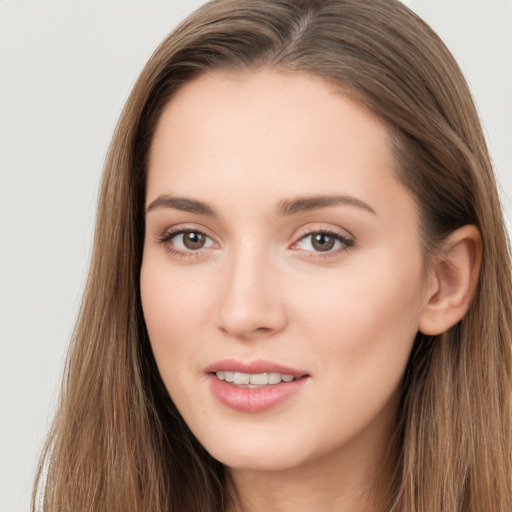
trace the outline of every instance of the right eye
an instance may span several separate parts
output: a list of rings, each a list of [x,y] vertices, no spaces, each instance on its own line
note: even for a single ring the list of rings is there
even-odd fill
[[[170,252],[177,254],[185,254],[197,251],[201,249],[212,247],[216,244],[210,237],[201,231],[188,229],[186,230],[182,230],[167,232],[160,240],[161,243],[165,244]]]

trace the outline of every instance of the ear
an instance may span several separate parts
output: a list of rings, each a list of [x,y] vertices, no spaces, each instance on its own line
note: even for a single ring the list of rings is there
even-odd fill
[[[441,251],[432,264],[427,289],[426,301],[419,320],[419,330],[426,335],[436,335],[444,332],[457,323],[465,314],[476,291],[482,258],[482,244],[479,230],[474,225],[466,225],[451,233]]]

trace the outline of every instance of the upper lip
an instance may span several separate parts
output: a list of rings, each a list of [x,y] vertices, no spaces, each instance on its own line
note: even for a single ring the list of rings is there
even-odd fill
[[[277,373],[291,375],[297,378],[308,375],[308,373],[299,369],[286,366],[275,362],[263,360],[244,361],[233,359],[225,359],[209,365],[204,369],[205,373],[214,373],[218,371],[230,371],[250,374],[273,373]]]

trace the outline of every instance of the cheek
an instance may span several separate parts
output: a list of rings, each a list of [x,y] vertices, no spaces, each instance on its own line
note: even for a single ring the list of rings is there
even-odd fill
[[[201,350],[201,341],[204,337],[205,324],[211,316],[208,289],[203,279],[201,288],[192,275],[187,276],[187,272],[171,272],[166,264],[163,269],[151,264],[149,258],[141,268],[141,296],[144,316],[155,361],[166,389],[181,413],[193,410],[195,415],[202,418],[205,414],[204,405],[201,400],[202,369],[199,361],[195,357]]]
[[[155,265],[149,258],[142,264],[141,275],[141,297],[144,316],[155,358],[162,375],[182,371],[191,360],[189,356],[195,352],[200,346],[201,335],[211,317],[211,300],[208,281],[199,278],[192,272],[185,270],[171,272],[168,266]]]
[[[376,261],[358,260],[357,264],[335,272],[315,286],[311,282],[307,288],[310,292],[295,300],[296,316],[303,316],[302,329],[308,332],[308,338],[314,340],[316,350],[337,359],[336,364],[344,365],[344,370],[357,379],[370,373],[382,373],[399,374],[403,371],[417,331],[422,301],[422,267],[420,258],[407,262],[394,257],[387,258],[383,255]],[[325,364],[330,364],[330,358],[324,357]],[[291,296],[299,297],[298,292]]]
[[[324,434],[335,439],[338,431],[348,432],[355,431],[370,423],[384,407],[389,406],[388,413],[393,414],[398,388],[404,372],[417,331],[418,317],[421,305],[421,272],[414,268],[403,274],[403,266],[386,265],[388,273],[382,273],[381,269],[366,267],[365,273],[348,272],[331,279],[309,296],[308,305],[302,304],[302,328],[303,340],[308,340],[310,351],[314,350],[315,374],[322,377],[317,380],[322,385],[324,401],[317,400],[311,414],[320,417],[332,408],[333,396],[336,403],[342,404],[338,410],[332,410],[330,418],[334,428]]]

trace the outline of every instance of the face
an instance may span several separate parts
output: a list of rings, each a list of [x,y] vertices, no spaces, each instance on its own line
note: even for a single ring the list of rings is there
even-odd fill
[[[232,468],[271,470],[291,468],[350,453],[367,457],[389,438],[396,412],[398,387],[414,340],[425,299],[422,255],[414,200],[396,178],[387,128],[358,104],[317,78],[262,71],[250,74],[211,73],[186,85],[173,97],[160,118],[150,152],[146,204],[146,233],[141,278],[143,310],[154,354],[161,376],[176,406],[197,438],[214,457]]]

